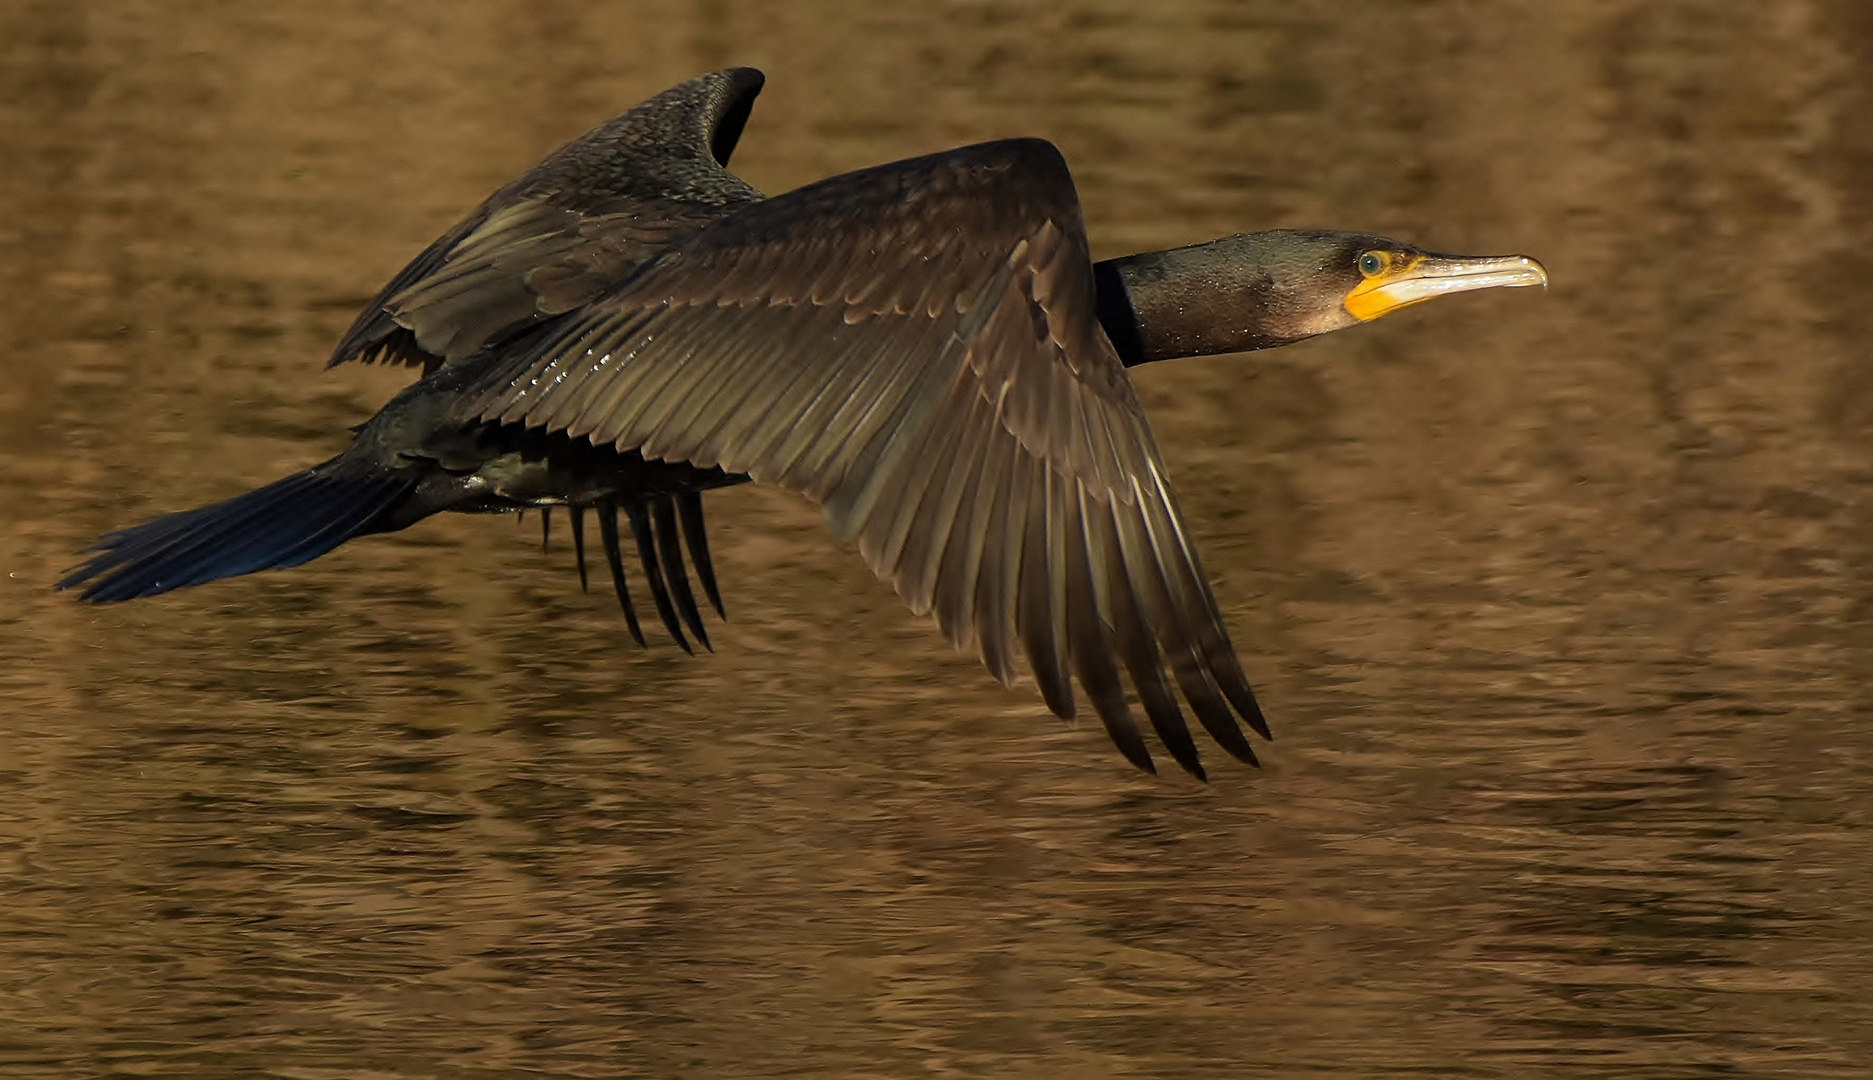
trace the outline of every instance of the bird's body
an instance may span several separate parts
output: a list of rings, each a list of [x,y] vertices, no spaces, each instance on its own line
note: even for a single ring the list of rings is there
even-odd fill
[[[975,645],[996,677],[1011,682],[1020,650],[1053,712],[1072,717],[1076,679],[1126,757],[1152,767],[1126,700],[1124,670],[1161,742],[1189,772],[1203,774],[1182,706],[1233,756],[1255,761],[1237,720],[1268,734],[1194,551],[1126,366],[1158,359],[1268,347],[1354,324],[1443,292],[1546,281],[1531,259],[1435,257],[1382,238],[1347,233],[1259,233],[1093,265],[1067,165],[1051,145],[1031,138],[988,143],[866,169],[766,199],[725,169],[762,77],[739,68],[690,81],[596,129],[498,192],[394,278],[341,341],[332,358],[421,363],[425,374],[368,421],[338,458],[239,498],[113,533],[64,585],[85,585],[86,600],[121,600],[316,557],[354,536],[402,528],[436,512],[568,508],[583,561],[583,513],[596,509],[614,582],[637,634],[622,564],[618,513],[628,519],[661,620],[684,647],[684,627],[707,643],[689,572],[720,609],[701,518],[701,491],[753,478],[806,495],[917,613],[929,612],[957,646]]]

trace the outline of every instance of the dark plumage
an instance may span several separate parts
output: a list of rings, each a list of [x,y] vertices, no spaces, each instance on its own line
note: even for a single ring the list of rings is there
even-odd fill
[[[1239,721],[1268,736],[1180,514],[1125,366],[1172,357],[1271,347],[1354,324],[1444,292],[1546,282],[1532,259],[1434,256],[1380,237],[1328,232],[1255,233],[1093,265],[1069,171],[1053,146],[1033,138],[981,144],[845,174],[766,200],[724,168],[763,79],[742,68],[696,78],[610,121],[502,189],[418,257],[364,311],[332,356],[422,364],[425,374],[364,425],[339,457],[244,496],[107,535],[61,587],[84,586],[83,599],[113,602],[316,557],[352,536],[401,529],[433,513],[568,507],[584,582],[584,511],[597,510],[603,551],[633,636],[643,640],[627,587],[618,514],[625,515],[658,617],[679,645],[708,640],[689,574],[720,613],[699,493],[753,478],[809,497],[916,613],[930,613],[958,648],[974,644],[997,679],[1012,682],[1018,648],[1055,714],[1073,717],[1076,679],[1121,751],[1142,769],[1153,765],[1124,693],[1128,677],[1160,742],[1192,775],[1204,775],[1183,707],[1234,757],[1256,761]]]
[[[493,194],[398,273],[365,308],[332,353],[331,365],[357,359],[419,364],[427,372],[589,301],[687,234],[762,196],[725,168],[765,79],[759,71],[742,68],[708,74],[659,95],[583,135]]]

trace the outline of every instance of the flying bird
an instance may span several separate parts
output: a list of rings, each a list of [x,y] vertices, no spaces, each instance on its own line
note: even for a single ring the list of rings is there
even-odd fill
[[[651,598],[673,640],[709,642],[690,577],[722,613],[702,512],[702,492],[753,479],[806,496],[916,614],[931,614],[954,646],[975,648],[998,680],[1013,683],[1019,651],[1051,712],[1073,718],[1076,680],[1120,751],[1140,769],[1156,770],[1127,698],[1127,681],[1164,749],[1193,776],[1205,774],[1184,709],[1234,758],[1257,763],[1240,724],[1270,734],[1229,638],[1127,368],[1154,361],[1275,347],[1362,323],[1435,296],[1496,287],[1546,285],[1545,270],[1527,256],[1443,256],[1375,235],[1326,231],[1264,231],[1093,263],[1070,171],[1055,146],[1035,138],[987,142],[847,173],[768,198],[726,169],[764,77],[743,67],[704,75],[656,96],[568,144],[495,193],[401,270],[363,311],[330,358],[414,365],[422,375],[359,428],[343,454],[241,496],[106,534],[60,585],[95,603],[122,601],[317,558],[354,537],[403,529],[437,512],[568,511],[583,581],[586,511],[594,511],[615,590],[634,638],[644,642],[627,583],[619,515],[628,523]]]

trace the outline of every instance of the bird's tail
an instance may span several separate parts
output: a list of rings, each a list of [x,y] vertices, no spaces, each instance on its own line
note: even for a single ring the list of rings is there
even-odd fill
[[[82,553],[93,556],[57,584],[59,590],[83,586],[79,599],[100,603],[124,601],[264,569],[294,567],[324,554],[354,536],[371,531],[380,517],[411,496],[415,482],[390,473],[332,473],[326,464],[293,475],[224,502],[159,517],[139,525],[107,534]]]

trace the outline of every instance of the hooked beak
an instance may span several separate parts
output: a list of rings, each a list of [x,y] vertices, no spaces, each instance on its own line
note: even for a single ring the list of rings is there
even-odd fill
[[[1406,306],[1449,294],[1501,287],[1547,286],[1548,276],[1541,264],[1528,256],[1451,256],[1425,253],[1407,262],[1399,262],[1364,280],[1346,295],[1345,306],[1348,312],[1361,321],[1370,321]]]

